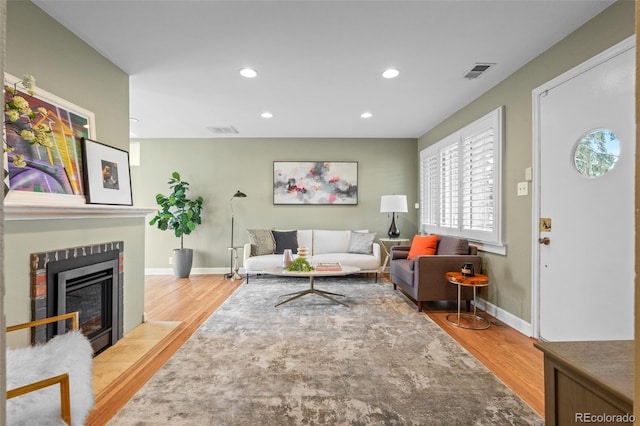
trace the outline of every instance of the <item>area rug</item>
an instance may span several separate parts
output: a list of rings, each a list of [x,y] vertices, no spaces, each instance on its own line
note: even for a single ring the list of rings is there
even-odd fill
[[[424,314],[389,284],[369,278],[328,278],[315,280],[317,288],[342,294],[346,307],[314,294],[308,295],[274,308],[284,295],[309,287],[308,280],[275,277],[257,279],[242,285],[203,325],[111,421],[110,425],[490,425],[543,425],[541,417]]]

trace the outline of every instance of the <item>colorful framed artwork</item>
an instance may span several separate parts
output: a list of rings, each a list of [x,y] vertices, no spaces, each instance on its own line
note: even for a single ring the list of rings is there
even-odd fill
[[[34,114],[22,114],[12,119],[5,114],[4,138],[11,149],[4,158],[8,181],[5,180],[5,190],[69,195],[82,196],[84,192],[82,174],[82,157],[80,145],[80,137],[95,138],[95,117],[93,113],[39,88],[31,95],[18,83],[22,80],[5,73],[5,86],[16,87],[17,92],[13,94],[5,91],[5,102],[11,97],[17,95],[24,99]],[[46,144],[33,143],[28,134],[44,124],[49,130]]]
[[[133,205],[132,197],[129,156],[128,152],[89,139],[81,138],[84,169],[84,182],[86,190],[86,197],[87,203],[94,204],[125,205]]]
[[[329,162],[325,161],[274,161],[273,166],[273,204],[278,205],[295,205],[299,204],[324,205],[358,205],[358,163],[350,161]]]

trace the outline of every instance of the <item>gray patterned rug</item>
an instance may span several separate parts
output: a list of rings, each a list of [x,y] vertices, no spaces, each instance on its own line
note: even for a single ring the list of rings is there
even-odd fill
[[[348,307],[333,303],[317,295],[308,295],[274,309],[281,295],[307,288],[309,281],[286,278],[259,278],[242,285],[201,327],[168,362],[111,421],[110,425],[453,425],[542,425],[544,420],[464,349],[389,284],[361,278],[316,279],[316,288],[343,294]]]

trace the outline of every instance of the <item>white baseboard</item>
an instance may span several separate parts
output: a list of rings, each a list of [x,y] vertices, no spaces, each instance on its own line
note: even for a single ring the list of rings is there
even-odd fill
[[[481,298],[477,298],[477,307],[492,316],[518,331],[528,337],[533,337],[533,332],[532,325],[518,317],[492,304]]]
[[[174,273],[172,268],[145,268],[145,275],[171,275]]]
[[[211,274],[225,274],[230,272],[229,267],[219,267],[217,268],[193,268],[190,273],[194,275]],[[174,273],[173,268],[145,268],[145,275],[173,275]],[[242,273],[242,270],[239,271]]]

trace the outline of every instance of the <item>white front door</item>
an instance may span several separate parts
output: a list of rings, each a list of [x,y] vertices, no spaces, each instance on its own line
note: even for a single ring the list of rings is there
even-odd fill
[[[537,256],[537,269],[534,273],[534,298],[538,292],[538,337],[543,340],[560,341],[633,339],[634,309],[634,243],[635,113],[634,102],[635,54],[634,41],[628,40],[534,91],[537,136],[534,168],[538,173],[534,193],[534,236],[535,240],[534,261]]]

